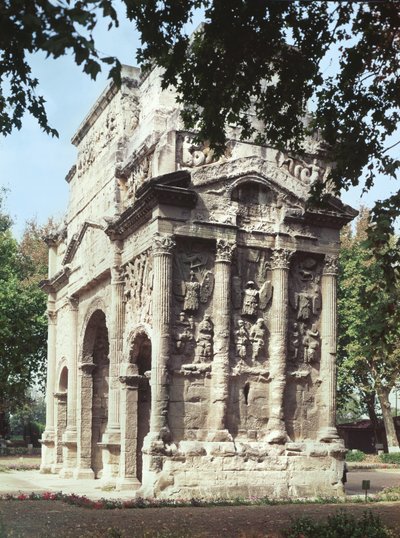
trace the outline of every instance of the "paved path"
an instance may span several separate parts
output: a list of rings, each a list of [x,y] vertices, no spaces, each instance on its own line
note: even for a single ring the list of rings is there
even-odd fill
[[[0,495],[8,493],[14,493],[24,492],[24,493],[49,491],[54,492],[62,492],[66,494],[72,494],[86,496],[94,500],[104,498],[133,499],[132,490],[120,491],[111,490],[103,487],[99,480],[85,480],[63,479],[54,474],[41,474],[36,470],[31,471],[11,471],[0,474]]]
[[[0,494],[26,492],[24,493],[51,491],[56,492],[61,491],[67,494],[72,493],[79,495],[84,495],[92,499],[109,498],[130,499],[133,497],[132,490],[120,491],[111,490],[108,488],[104,488],[99,480],[84,480],[62,479],[58,475],[48,474],[40,474],[37,470],[31,471],[11,471],[4,473],[0,473]],[[400,486],[400,470],[369,470],[360,471],[352,470],[347,474],[346,492],[348,496],[357,495],[361,495],[364,493],[361,486],[363,480],[370,480],[371,488],[368,492],[372,494],[377,493],[386,487]]]
[[[396,470],[392,469],[388,470],[377,469],[375,470],[350,470],[347,476],[347,481],[345,489],[347,495],[360,495],[364,494],[362,487],[362,480],[369,480],[371,488],[368,492],[372,494],[379,493],[383,488],[400,486],[400,470]]]

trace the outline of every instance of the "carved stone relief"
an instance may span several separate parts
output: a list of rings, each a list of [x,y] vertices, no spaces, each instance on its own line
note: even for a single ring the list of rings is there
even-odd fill
[[[314,257],[298,255],[294,262],[291,272],[289,298],[291,307],[290,312],[289,337],[289,361],[295,365],[314,365],[319,362],[320,354],[320,333],[319,329],[321,306],[321,291],[320,286],[322,266],[321,261]]]
[[[148,250],[135,258],[124,267],[125,291],[125,297],[127,308],[127,316],[137,323],[151,323],[151,300],[153,284],[153,266],[151,257]]]
[[[202,242],[195,243],[182,240],[178,242],[174,259],[173,284],[173,307],[175,323],[173,328],[175,344],[173,351],[173,369],[190,364],[206,364],[211,362],[213,358],[213,346],[214,326],[211,316],[210,308],[214,285],[214,259],[210,245]]]
[[[219,161],[225,161],[231,155],[231,151],[229,147],[227,149],[224,156],[217,158],[215,157],[214,152],[210,147],[208,143],[198,143],[194,142],[194,136],[189,134],[185,134],[181,133],[178,137],[177,143],[178,161],[183,168],[187,167],[189,168],[201,166]]]
[[[296,158],[290,157],[281,152],[278,152],[276,157],[278,166],[284,169],[292,176],[306,183],[312,183],[316,181],[322,180],[325,171],[314,161],[311,165],[301,160]]]
[[[149,154],[140,159],[137,159],[127,179],[120,179],[119,184],[121,195],[122,203],[125,208],[135,202],[137,190],[144,184],[147,179],[151,177],[151,169],[153,154]]]
[[[117,135],[118,131],[118,115],[116,109],[115,103],[113,100],[107,111],[102,114],[105,114],[104,119],[100,118],[85,137],[79,149],[79,153],[77,165],[77,176],[80,177],[88,170],[103,151],[107,148]]]
[[[269,312],[273,292],[271,280],[270,255],[267,251],[239,247],[233,265],[232,288],[232,299],[233,355],[237,364],[245,363],[250,366],[265,363],[268,358]]]

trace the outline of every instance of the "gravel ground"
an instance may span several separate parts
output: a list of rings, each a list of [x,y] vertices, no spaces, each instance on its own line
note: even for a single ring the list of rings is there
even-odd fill
[[[332,505],[294,505],[260,506],[169,508],[127,509],[119,510],[92,510],[69,505],[59,501],[9,501],[1,500],[0,505],[0,537],[5,538],[11,537],[52,538],[74,537],[143,538],[201,538],[205,537],[220,538],[235,537],[240,538],[283,537],[281,531],[288,528],[292,519],[306,515],[316,520],[325,519],[327,515],[332,514],[342,509],[360,518],[367,508],[380,517],[385,524],[393,529],[395,537],[400,536],[400,503],[383,503],[367,505],[348,504],[344,507]]]

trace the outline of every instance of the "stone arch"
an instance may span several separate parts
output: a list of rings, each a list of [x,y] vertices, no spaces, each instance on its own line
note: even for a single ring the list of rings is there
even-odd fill
[[[233,182],[228,188],[228,194],[231,200],[241,203],[271,204],[275,202],[278,194],[276,190],[268,180],[259,176],[244,176]]]
[[[128,338],[128,348],[127,359],[130,365],[133,365],[133,370],[139,375],[144,375],[146,371],[151,371],[151,342],[150,329],[145,324],[141,324],[131,331]],[[146,368],[146,360],[148,368]],[[150,356],[148,354],[150,349]]]
[[[81,450],[83,458],[80,465],[92,470],[95,478],[101,478],[103,463],[102,437],[106,430],[108,418],[109,376],[109,338],[105,312],[103,301],[96,299],[89,307],[85,317],[80,357],[80,367],[82,372],[80,396],[81,400]]]
[[[62,438],[65,432],[67,425],[67,414],[68,392],[68,371],[67,360],[64,356],[59,363],[56,376],[56,390],[54,394],[55,414],[55,464],[52,470],[54,472],[58,472],[61,468],[63,460],[63,451]]]
[[[67,392],[68,388],[68,369],[67,360],[64,356],[60,362],[58,368],[56,379],[57,379],[57,392]]]
[[[106,306],[102,298],[96,297],[90,304],[87,309],[83,320],[80,338],[80,351],[79,355],[82,362],[91,362],[90,359],[91,351],[93,347],[94,339],[94,335],[93,331],[88,332],[88,328],[91,328],[89,324],[90,322],[93,327],[93,320],[92,322],[93,315],[97,312],[102,312],[106,318]]]
[[[253,183],[257,183],[263,185],[268,188],[272,190],[274,189],[272,182],[266,178],[262,177],[263,176],[250,174],[249,175],[245,175],[238,178],[233,181],[227,188],[227,194],[231,197],[233,191],[239,186],[243,184],[252,182]]]
[[[122,428],[124,437],[122,443],[126,445],[125,456],[127,460],[124,464],[126,477],[130,477],[142,483],[143,471],[143,446],[144,440],[150,429],[151,399],[150,374],[151,370],[151,342],[149,326],[140,325],[131,331],[127,340],[127,349],[126,360],[123,366],[122,379],[130,389],[125,391],[123,416],[125,421]],[[134,447],[129,446],[133,441]]]

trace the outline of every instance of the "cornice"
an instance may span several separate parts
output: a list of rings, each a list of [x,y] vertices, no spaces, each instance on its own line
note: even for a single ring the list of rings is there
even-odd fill
[[[187,188],[190,182],[190,173],[183,171],[179,171],[152,179],[137,190],[137,198],[134,204],[123,212],[119,217],[108,225],[105,231],[108,236],[113,240],[118,239],[123,239],[138,228],[144,223],[150,219],[152,211],[157,205],[169,205],[179,207],[194,208],[197,202],[197,192]]]
[[[69,278],[71,271],[70,266],[65,266],[62,270],[57,273],[50,279],[43,280],[39,283],[39,287],[46,293],[56,293],[65,286],[69,282]]]

